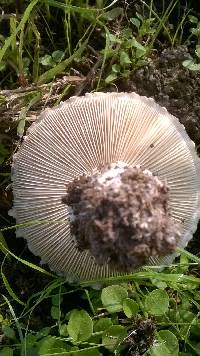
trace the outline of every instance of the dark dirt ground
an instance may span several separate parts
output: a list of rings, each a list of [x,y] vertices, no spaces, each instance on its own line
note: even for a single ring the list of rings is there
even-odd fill
[[[123,83],[120,87],[127,91],[135,91],[139,94],[154,98],[160,105],[166,107],[170,113],[179,118],[180,122],[184,125],[189,136],[194,141],[196,145],[200,145],[200,73],[195,71],[194,72],[184,68],[182,64],[183,61],[190,58],[187,47],[181,46],[174,49],[164,49],[159,56],[149,60],[149,64],[135,71],[129,81]]]

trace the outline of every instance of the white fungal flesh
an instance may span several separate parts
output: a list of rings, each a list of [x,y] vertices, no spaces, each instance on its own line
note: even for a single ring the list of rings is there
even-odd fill
[[[185,247],[196,228],[200,213],[200,161],[195,151],[194,145],[177,119],[171,115],[152,100],[145,97],[141,97],[134,93],[97,93],[79,97],[71,98],[56,109],[45,111],[34,125],[30,128],[27,136],[13,162],[13,180],[14,206],[11,213],[16,219],[17,225],[38,220],[45,220],[42,224],[34,223],[30,226],[25,226],[17,229],[17,236],[22,236],[27,239],[28,245],[33,253],[42,257],[42,263],[48,263],[51,269],[57,272],[65,274],[70,281],[99,278],[117,275],[116,271],[111,271],[107,265],[100,266],[96,264],[89,252],[79,252],[70,233],[69,224],[69,218],[71,212],[66,205],[61,202],[61,198],[66,194],[66,184],[83,174],[91,174],[97,167],[114,162],[122,161],[129,166],[140,165],[159,177],[160,181],[165,181],[170,189],[170,209],[173,217],[183,223],[183,234],[178,246]],[[174,254],[163,258],[151,260],[150,264],[163,264],[170,263],[174,258]]]
[[[114,185],[118,188],[121,184],[121,173],[125,172],[124,171],[124,167],[127,166],[125,163],[121,162],[120,163],[116,162],[118,163],[113,163],[111,164],[111,168],[108,170],[99,175],[98,179],[97,179],[100,184],[108,186],[109,185]]]

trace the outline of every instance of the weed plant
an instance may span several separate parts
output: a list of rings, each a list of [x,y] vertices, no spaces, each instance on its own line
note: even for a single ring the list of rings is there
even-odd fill
[[[46,274],[50,277],[50,281],[42,290],[32,294],[30,298],[24,302],[15,294],[4,273],[4,263],[2,263],[1,274],[5,288],[5,292],[2,296],[0,320],[2,331],[2,339],[3,343],[0,355],[83,355],[104,355],[106,349],[109,355],[157,355],[162,356],[171,355],[199,355],[199,338],[200,324],[199,319],[200,297],[199,290],[200,280],[198,276],[199,270],[198,266],[200,262],[199,258],[185,251],[181,251],[180,262],[167,267],[162,272],[154,271],[158,267],[150,268],[145,268],[141,271],[122,277],[114,277],[100,281],[98,280],[85,281],[76,286],[67,285],[65,279],[54,275],[41,268],[18,257],[8,250],[4,244],[2,251],[6,254],[35,270],[39,273]],[[38,308],[46,313],[44,317],[45,323],[40,325],[39,330],[33,321]]]
[[[96,75],[97,87],[114,82],[117,78],[129,76],[130,72],[139,66],[144,64],[151,53],[159,36],[162,35],[171,47],[182,43],[184,27],[187,22],[191,10],[186,7],[180,15],[180,19],[176,27],[170,26],[169,19],[176,7],[180,4],[180,0],[171,0],[167,6],[164,1],[162,12],[158,13],[153,1],[147,1],[139,0],[137,8],[132,7],[127,1],[106,1],[100,0],[95,2],[67,0],[63,1],[49,0],[31,0],[33,1],[2,2],[2,5],[10,14],[2,14],[0,20],[0,59],[1,87],[7,87],[26,86],[30,83],[44,84],[67,72],[77,71],[85,75],[94,65],[98,59],[101,67]],[[197,25],[191,33],[198,38],[198,19],[191,15],[189,19]]]

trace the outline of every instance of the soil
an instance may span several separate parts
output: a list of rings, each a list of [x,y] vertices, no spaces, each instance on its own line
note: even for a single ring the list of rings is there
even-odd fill
[[[173,49],[164,49],[159,56],[149,59],[148,65],[140,68],[134,72],[130,80],[126,81],[119,85],[121,90],[130,91],[135,91],[139,94],[154,98],[160,105],[166,107],[170,113],[179,118],[180,122],[184,125],[189,136],[194,141],[196,145],[200,145],[200,73],[195,71],[191,71],[183,67],[182,62],[187,59],[191,58],[190,54],[185,46],[180,46]]]

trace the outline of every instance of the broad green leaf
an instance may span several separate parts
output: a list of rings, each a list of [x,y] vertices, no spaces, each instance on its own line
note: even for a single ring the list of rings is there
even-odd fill
[[[101,294],[101,298],[103,306],[109,311],[107,312],[113,313],[121,311],[123,307],[122,307],[124,299],[125,299],[128,297],[128,293],[126,289],[123,287],[119,285],[112,285],[114,286],[109,286],[103,289]]]
[[[170,351],[171,355],[175,356],[178,355],[179,350],[179,346],[178,341],[176,337],[171,331],[167,330],[162,330],[158,332],[158,339],[159,341],[164,343],[168,350]]]
[[[122,40],[123,44],[122,42],[123,46],[127,47],[126,46],[126,44],[129,40],[129,39],[133,37],[131,28],[127,27],[125,27],[121,32],[121,36]]]
[[[44,56],[40,58],[40,63],[44,66],[51,66],[51,67],[55,65],[55,63],[51,55],[48,54],[44,55]]]
[[[38,356],[42,356],[53,355],[54,353],[58,355],[62,355],[62,353],[65,354],[65,352],[69,350],[69,346],[65,343],[59,339],[53,336],[51,336],[49,335],[38,342],[37,346],[38,348]]]
[[[153,279],[152,277],[151,281],[152,285],[160,289],[166,289],[167,287],[167,283],[165,282],[160,281],[156,279]]]
[[[132,299],[128,298],[126,298],[123,302],[123,310],[124,312],[127,317],[127,318],[131,318],[132,316],[137,314],[139,310],[138,304]]]
[[[91,336],[93,331],[93,323],[91,318],[88,313],[84,310],[76,310],[76,309],[71,312],[67,328],[69,335],[73,340],[76,344],[76,342],[80,342],[88,340]]]
[[[179,346],[178,341],[176,337],[171,331],[167,330],[162,330],[158,332],[157,337],[157,342],[155,342],[154,346],[151,347],[147,354],[149,356],[178,356],[179,352]]]
[[[107,84],[111,83],[117,79],[117,73],[112,73],[106,77],[105,81]]]
[[[200,35],[200,29],[198,26],[197,28],[193,28],[191,29],[191,33],[197,37],[197,39]]]
[[[59,320],[60,318],[61,313],[60,308],[56,306],[52,306],[51,309],[51,315],[52,319]]]
[[[188,59],[190,60],[186,60],[182,62],[183,66],[188,69],[194,71],[199,71],[200,69],[200,63],[194,63],[196,62],[192,59]]]
[[[145,47],[138,42],[134,37],[132,40],[132,46],[135,48],[144,52],[146,51]]]
[[[192,23],[196,23],[194,24],[198,23],[198,18],[192,15],[189,15],[188,17],[190,22]]]
[[[121,15],[123,14],[123,9],[119,7],[116,7],[112,9],[113,10],[107,11],[104,15],[104,17],[109,21],[111,21],[115,19]]]
[[[138,30],[140,26],[140,22],[139,19],[135,18],[130,18],[130,22],[137,27]]]
[[[36,336],[37,340],[47,336],[50,334],[51,328],[49,327],[45,327],[43,328],[39,331],[37,332]]]
[[[103,331],[107,329],[111,326],[112,326],[112,322],[111,318],[101,318],[103,319],[99,319],[94,325],[94,332],[98,332]]]
[[[51,301],[52,301],[52,305],[57,306],[59,306],[63,299],[63,297],[59,294],[55,294],[57,295],[52,296]]]
[[[147,51],[145,47],[138,42],[134,37],[131,42],[132,42],[132,46],[136,49],[136,58],[138,59],[142,57],[146,54],[146,50]]]
[[[59,332],[61,336],[68,336],[68,333],[67,324],[62,324],[59,328]]]
[[[200,58],[200,45],[196,45],[196,50],[195,51],[196,55]]]
[[[182,323],[186,323],[186,325],[180,325],[179,331],[182,338],[182,339],[186,339],[189,336],[192,324],[195,324],[195,319],[197,319],[197,316],[192,312],[188,310],[180,309],[179,312],[175,313],[176,314],[176,318],[175,321]]]
[[[120,54],[120,65],[124,67],[125,66],[131,64],[131,61],[129,57],[128,53],[127,53],[123,51],[121,51]]]
[[[169,297],[166,291],[164,290],[163,290],[158,289],[154,290],[145,297],[145,308],[148,313],[154,315],[158,315],[156,316],[162,315],[168,311],[169,303]]]
[[[112,72],[117,73],[121,72],[120,71],[120,66],[118,64],[114,64],[113,66],[112,64]]]
[[[127,334],[126,330],[123,326],[119,325],[114,325],[105,331],[102,337],[102,343],[108,350],[113,351],[117,349],[117,348],[123,341],[126,338]]]
[[[141,48],[139,49],[140,48],[136,49],[136,58],[138,59],[142,57],[146,54],[146,50],[143,46],[142,50]]]
[[[164,343],[158,343],[158,342],[148,351],[147,356],[175,356],[171,354],[168,350]]]
[[[64,52],[60,50],[57,50],[53,52],[52,55],[53,60],[58,63],[59,62],[64,58],[64,54],[66,54]]]
[[[145,18],[141,15],[143,14],[141,14],[137,12],[136,11],[136,15],[139,20],[143,23],[145,20]]]
[[[116,36],[108,32],[107,31],[106,36],[109,42],[115,43],[116,45],[116,43],[121,44],[121,40]]]
[[[16,337],[14,329],[7,325],[3,325],[2,328],[3,333],[7,338],[11,339],[15,339]]]

